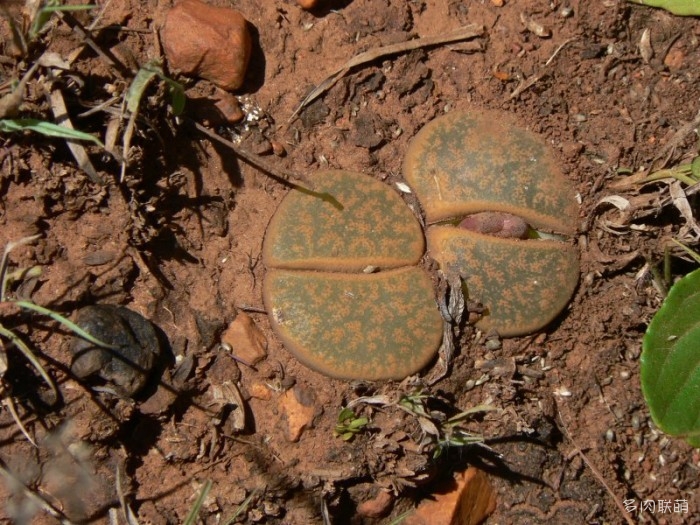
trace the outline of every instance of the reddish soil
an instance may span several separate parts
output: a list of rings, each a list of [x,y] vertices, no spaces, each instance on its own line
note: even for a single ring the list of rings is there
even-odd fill
[[[671,236],[696,244],[675,207],[661,203],[669,191],[667,183],[643,187],[625,183],[631,172],[684,162],[696,152],[696,134],[675,134],[697,114],[700,97],[700,23],[618,0],[599,2],[491,2],[355,0],[328,1],[316,12],[303,11],[293,0],[213,2],[241,11],[253,27],[254,51],[244,87],[237,92],[247,116],[242,124],[212,128],[282,172],[302,174],[328,167],[364,172],[390,183],[401,181],[401,164],[408,142],[423,125],[446,111],[485,108],[504,111],[546,138],[581,198],[577,243],[581,257],[581,282],[567,310],[541,333],[492,345],[482,335],[466,329],[447,377],[428,387],[417,378],[400,384],[333,381],[298,364],[271,332],[260,294],[265,271],[259,255],[267,224],[288,188],[192,128],[190,119],[202,121],[215,88],[206,82],[179,78],[187,86],[186,118],[176,119],[169,113],[167,92],[155,82],[147,93],[132,142],[134,149],[123,182],[118,162],[95,147],[87,148],[104,185],[95,184],[76,164],[63,141],[30,134],[0,134],[0,244],[39,232],[39,241],[11,252],[12,268],[41,265],[43,271],[10,291],[70,317],[88,303],[120,304],[142,314],[160,329],[168,353],[155,381],[134,401],[96,390],[70,373],[70,334],[52,321],[8,309],[1,322],[28,342],[57,383],[62,398],[57,401],[22,355],[4,341],[9,363],[2,382],[36,448],[25,438],[7,408],[0,412],[0,457],[3,467],[74,522],[107,523],[113,510],[129,506],[141,524],[182,524],[206,481],[213,482],[199,516],[200,523],[238,523],[321,524],[326,507],[332,524],[389,523],[428,496],[439,481],[473,464],[488,472],[497,493],[497,509],[486,523],[698,523],[700,455],[681,440],[664,436],[653,425],[639,387],[639,360],[643,331],[663,299],[650,276]],[[437,459],[420,449],[421,430],[416,419],[395,408],[358,405],[354,410],[370,419],[367,429],[346,442],[333,434],[340,408],[359,396],[387,395],[392,400],[421,388],[445,414],[487,403],[499,409],[469,421],[468,429],[485,437],[488,447],[447,448]],[[92,33],[102,49],[114,48],[142,64],[161,53],[157,34],[171,1],[111,0]],[[124,91],[129,82],[86,47],[59,81],[75,126],[103,138],[112,114],[98,111],[82,119],[76,116]],[[484,25],[483,37],[381,58],[352,70],[293,120],[289,120],[307,92],[357,53],[419,36],[441,35],[465,24]],[[85,40],[56,18],[22,58],[13,55],[6,22],[2,28],[0,72],[3,80],[18,79],[45,49],[67,59]],[[253,368],[236,361],[220,344],[222,333],[239,311],[247,311],[267,340],[267,358]],[[9,523],[36,510],[18,484],[0,484],[0,522]],[[48,82],[42,67],[29,84],[20,116],[52,119],[46,97]],[[614,500],[686,502],[687,512],[625,512]],[[289,397],[301,398],[312,424],[290,441]],[[357,506],[389,490],[393,503],[382,518],[365,517]],[[244,406],[215,397],[228,381],[240,390]],[[600,200],[615,194],[630,199],[634,206],[624,213]],[[548,27],[552,36],[543,39],[524,27],[523,16]],[[674,258],[673,275],[684,275],[692,266]],[[58,523],[40,509],[30,523]],[[6,6],[17,20],[23,5],[13,0]],[[648,28],[652,55],[639,43]],[[94,12],[75,15],[88,26]]]

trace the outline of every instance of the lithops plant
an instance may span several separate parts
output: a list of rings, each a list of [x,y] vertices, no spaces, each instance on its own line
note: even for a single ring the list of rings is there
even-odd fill
[[[428,225],[426,234],[429,253],[446,273],[457,272],[462,276],[468,297],[483,303],[486,311],[476,326],[486,331],[493,329],[505,337],[527,334],[542,328],[554,319],[568,303],[578,281],[579,269],[577,251],[567,240],[575,231],[577,207],[572,190],[545,142],[538,135],[519,127],[503,113],[481,112],[454,112],[429,122],[411,141],[404,164],[404,176],[422,203]]]
[[[293,190],[284,199],[269,224],[263,246],[263,258],[267,271],[263,287],[263,297],[272,327],[290,352],[310,368],[332,377],[363,380],[401,379],[422,369],[435,355],[442,339],[442,321],[437,309],[431,277],[418,265],[424,253],[425,243],[421,227],[414,215],[392,188],[368,176],[346,171],[321,171],[310,176],[315,191],[332,195],[337,202]]]

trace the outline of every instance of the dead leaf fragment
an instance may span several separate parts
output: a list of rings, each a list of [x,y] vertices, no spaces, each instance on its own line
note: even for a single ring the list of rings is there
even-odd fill
[[[238,432],[244,430],[246,425],[245,412],[245,403],[237,386],[229,381],[227,381],[219,385],[212,385],[212,395],[213,401],[212,405],[217,408],[217,414],[212,421],[217,426],[221,425],[225,419],[229,419],[233,431]]]
[[[684,191],[680,181],[673,181],[669,187],[670,195],[674,205],[686,221],[686,229],[692,229],[695,235],[700,235],[700,226],[695,219],[693,209],[690,204]]]
[[[478,525],[496,509],[496,494],[485,473],[471,466],[467,471],[457,474],[455,478],[442,486],[428,498],[422,501],[415,512],[404,521],[404,525]]]
[[[257,327],[251,317],[243,312],[239,312],[234,320],[225,331],[222,335],[222,342],[229,346],[234,357],[241,362],[249,366],[253,366],[267,356],[267,339]]]
[[[644,62],[648,64],[653,56],[653,49],[651,45],[650,33],[650,29],[646,28],[643,32],[639,44],[639,50]]]

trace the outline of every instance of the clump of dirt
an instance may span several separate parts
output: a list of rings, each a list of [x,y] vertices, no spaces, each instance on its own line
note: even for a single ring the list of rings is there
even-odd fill
[[[42,274],[16,282],[8,292],[70,317],[82,306],[105,303],[127,307],[153,322],[166,338],[160,367],[136,399],[121,397],[71,373],[70,333],[51,320],[8,307],[1,323],[28,343],[57,385],[61,397],[55,400],[42,377],[7,340],[3,392],[36,447],[24,435],[9,409],[0,412],[0,466],[16,479],[0,488],[3,518],[16,520],[36,513],[35,523],[56,523],[60,518],[105,524],[119,508],[130,507],[140,523],[182,523],[207,481],[212,484],[198,516],[204,522],[322,524],[327,513],[333,523],[389,523],[431,494],[435,484],[472,464],[487,472],[498,493],[493,523],[691,522],[698,509],[699,455],[682,441],[665,436],[653,426],[639,388],[639,357],[644,329],[662,300],[650,273],[673,236],[697,248],[697,238],[671,203],[666,181],[645,187],[630,183],[630,172],[679,164],[697,152],[690,122],[696,118],[700,96],[699,21],[623,2],[491,2],[330,0],[307,12],[295,2],[239,0],[233,4],[248,20],[254,44],[245,83],[232,99],[207,83],[162,70],[183,84],[188,99],[184,116],[172,115],[167,84],[154,80],[143,97],[128,153],[84,144],[101,185],[80,169],[63,140],[25,132],[0,135],[0,243],[40,233],[41,239],[11,252],[11,269],[41,265]],[[464,326],[446,375],[432,384],[417,376],[400,383],[331,380],[298,364],[272,333],[260,296],[265,272],[260,255],[267,224],[290,185],[270,176],[261,165],[300,181],[309,172],[332,167],[366,173],[386,183],[402,182],[401,168],[410,138],[430,120],[451,110],[501,110],[546,139],[580,200],[576,240],[581,260],[581,280],[569,307],[541,333],[502,341]],[[108,133],[124,134],[121,104],[136,68],[161,55],[158,31],[172,2],[102,2],[95,11],[56,14],[24,51],[10,29],[22,32],[31,18],[19,1],[5,3],[0,50],[3,95],[47,51],[52,58],[29,77],[18,117],[55,121],[50,94],[60,92],[75,127],[108,142]],[[357,53],[418,37],[445,34],[467,23],[485,27],[482,37],[385,56],[353,69],[290,121],[307,93]],[[255,365],[239,361],[220,337],[239,312],[246,312],[267,340],[267,357]],[[482,404],[498,409],[461,421],[461,436],[484,436],[484,445],[441,444],[449,417]],[[348,405],[368,423],[348,441],[334,435],[340,410]],[[260,159],[257,167],[240,159],[229,147],[200,132],[197,122]],[[363,509],[382,492],[390,494],[383,518],[368,517]],[[222,116],[214,105],[222,99],[241,108]],[[404,201],[421,217],[416,196],[403,193]],[[674,275],[684,274],[691,266],[674,258]],[[31,491],[47,503],[42,510],[26,495]],[[102,53],[126,65],[114,68]],[[632,207],[617,209],[622,196]],[[123,177],[120,159],[129,158]]]

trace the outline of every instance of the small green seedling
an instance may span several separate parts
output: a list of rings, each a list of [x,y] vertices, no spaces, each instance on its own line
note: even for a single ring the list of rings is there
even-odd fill
[[[140,102],[147,87],[153,79],[158,78],[166,84],[171,98],[171,102],[174,114],[179,115],[183,112],[185,104],[186,98],[183,86],[165,75],[160,64],[157,60],[151,60],[138,71],[129,88],[126,97],[127,108],[131,114],[137,114]]]
[[[351,408],[343,408],[338,416],[337,423],[334,430],[334,437],[340,437],[345,441],[350,441],[354,436],[362,431],[369,421],[367,417],[358,417]]]
[[[462,447],[475,444],[483,444],[484,440],[483,436],[471,432],[462,426],[462,423],[473,415],[496,410],[492,405],[479,405],[447,418],[443,412],[429,409],[427,405],[431,396],[420,391],[402,396],[396,405],[406,412],[416,417],[423,433],[421,444],[434,446],[433,458],[437,458],[447,449],[451,447]]]
[[[172,110],[175,115],[179,115],[183,112],[186,98],[183,86],[165,75],[158,60],[151,60],[138,71],[125,95],[126,105],[129,115],[128,121],[122,137],[123,152],[129,152],[141,101],[148,85],[156,78],[161,79],[166,85],[171,97]],[[126,158],[122,163],[120,180],[124,181],[127,165]]]
[[[700,268],[679,279],[671,288],[666,298],[646,330],[643,340],[640,371],[642,391],[654,422],[660,429],[668,434],[683,438],[692,446],[700,448]],[[695,254],[696,261],[700,258]]]
[[[684,16],[700,16],[700,1],[696,0],[629,0],[634,3],[635,3],[664,9],[674,14]]]
[[[53,14],[57,12],[75,12],[96,9],[98,5],[61,5],[59,0],[49,0],[45,2],[27,2],[25,7],[33,11],[28,14],[31,21],[28,27],[18,27],[14,19],[4,7],[0,6],[0,13],[7,21],[10,27],[15,45],[26,55],[28,47],[27,40],[32,41],[40,34]]]
[[[478,413],[482,413],[496,410],[495,407],[487,405],[479,405],[451,417],[441,425],[441,436],[438,440],[436,449],[433,455],[434,458],[439,457],[443,451],[450,447],[462,447],[474,444],[483,443],[485,439],[481,436],[470,432],[461,426],[463,421]]]

